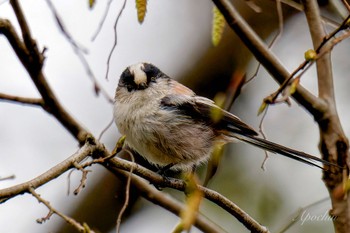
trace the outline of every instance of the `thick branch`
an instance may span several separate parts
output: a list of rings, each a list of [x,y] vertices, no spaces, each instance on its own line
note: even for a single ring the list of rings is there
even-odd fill
[[[11,3],[12,4],[20,24],[21,24],[21,29],[27,31],[22,31],[23,36],[27,42],[23,43],[12,25],[8,20],[0,19],[0,34],[3,34],[8,40],[23,65],[26,69],[41,95],[45,103],[45,110],[53,114],[70,133],[78,140],[81,145],[85,140],[88,133],[62,106],[56,98],[52,90],[48,84],[42,70],[43,56],[38,50],[35,41],[29,36],[31,35],[28,26],[22,21],[25,21],[23,14],[16,0],[12,0]]]
[[[332,173],[324,173],[323,179],[329,191],[332,202],[332,209],[330,212],[334,220],[333,222],[336,233],[349,232],[350,226],[350,198],[345,198],[343,199],[336,196],[334,190],[336,186],[341,185],[344,178],[346,178],[349,173],[348,169],[349,165],[347,162],[349,157],[349,144],[340,122],[336,108],[331,60],[330,50],[317,60],[317,73],[318,81],[319,97],[327,103],[327,107],[322,117],[318,122],[320,130],[320,149],[325,160],[337,163],[342,166],[346,167],[344,171],[337,169]],[[304,5],[305,13],[309,26],[314,48],[316,48],[323,43],[325,43],[326,34],[324,30],[320,16],[319,8],[316,0],[302,0],[302,4]],[[344,173],[346,177],[342,177]]]
[[[137,187],[137,189],[140,193],[140,195],[149,201],[153,203],[162,207],[178,216],[183,208],[185,208],[185,205],[168,195],[153,188],[150,184],[139,177],[133,174],[131,177],[132,184]],[[210,222],[210,220],[199,214],[196,219],[195,226],[199,229],[204,232],[214,232],[212,233],[221,232],[226,232],[214,223]],[[130,174],[127,172],[119,169],[115,169],[111,172],[115,172],[119,175],[123,175],[126,179]]]
[[[234,216],[248,229],[253,232],[262,232],[266,233],[269,232],[267,228],[261,225],[260,224],[227,198],[216,192],[207,188],[200,186],[200,190],[204,193],[205,198],[211,201],[219,206],[229,213]],[[161,187],[168,187],[183,191],[185,190],[185,182],[181,180],[169,178],[170,179],[166,179],[158,174],[146,169],[135,163],[130,162],[119,158],[113,158],[107,162],[107,166],[113,169],[118,168],[127,171],[133,167],[134,173],[146,179],[155,185],[159,185]]]
[[[40,55],[37,57],[42,57],[37,48],[35,40],[32,39],[31,33],[28,25],[25,18],[22,10],[17,0],[10,0],[10,4],[11,4],[16,16],[22,32],[23,39],[27,49],[32,49],[32,51],[29,51],[33,54],[31,55]]]
[[[330,53],[326,53],[316,61],[317,70],[318,84],[319,92],[319,96],[323,99],[325,99],[328,103],[327,99],[331,99],[333,103],[334,98],[334,94],[333,79],[331,61]],[[309,28],[314,48],[318,48],[324,40],[326,36],[326,33],[323,26],[322,21],[318,7],[317,1],[311,0],[303,0],[302,2],[304,6],[305,12],[309,26]]]
[[[41,175],[31,180],[18,185],[0,190],[0,204],[20,194],[30,192],[31,189],[35,189],[45,184],[61,175],[68,170],[75,167],[75,164],[80,162],[84,159],[89,156],[96,158],[102,157],[103,158],[109,158],[110,154],[103,145],[99,143],[92,138],[89,139],[80,150],[62,162]],[[167,179],[139,165],[120,158],[114,158],[102,163],[105,167],[119,174],[125,175],[129,175],[129,173],[119,172],[119,168],[124,171],[129,171],[132,169],[136,175],[146,179],[153,184],[164,187],[168,187],[183,191],[185,190],[185,182],[181,180],[171,178]],[[219,206],[234,216],[244,225],[250,230],[254,232],[262,232],[267,233],[269,232],[266,227],[262,226],[256,221],[227,198],[216,192],[207,188],[200,186],[199,188],[202,190],[206,198]],[[150,190],[143,187],[136,187],[143,191]],[[147,194],[155,198],[161,193],[156,194]],[[96,159],[96,161],[103,161],[103,159]],[[163,201],[158,201],[159,206]]]
[[[222,13],[230,27],[232,28],[241,39],[242,41],[254,55],[259,62],[264,66],[269,73],[273,76],[275,80],[281,84],[290,76],[289,72],[286,69],[278,59],[269,49],[266,45],[244,20],[233,6],[229,0],[212,0],[215,4]],[[299,84],[297,90],[292,96],[313,115],[315,119],[319,119],[323,112],[326,106],[325,103],[312,94],[300,85]]]

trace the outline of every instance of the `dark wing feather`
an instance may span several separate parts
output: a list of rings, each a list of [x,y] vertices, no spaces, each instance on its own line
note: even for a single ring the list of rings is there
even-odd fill
[[[215,105],[211,100],[203,97],[172,94],[164,97],[161,101],[161,108],[166,109],[179,111],[179,114],[191,117],[195,122],[199,122],[213,126],[217,131],[227,132],[225,134],[247,143],[254,145],[268,151],[275,153],[280,154],[298,161],[324,169],[320,166],[312,162],[320,162],[327,165],[339,166],[314,156],[277,144],[261,138],[255,137],[258,135],[256,131],[239,119],[239,118]],[[216,122],[212,117],[212,112],[216,111],[219,111],[221,118]]]
[[[249,135],[258,135],[257,132],[234,115],[220,108],[212,101],[203,97],[178,95],[174,94],[165,96],[161,101],[161,107],[174,109],[180,112],[184,115],[192,118],[196,121],[202,122],[208,125],[211,125],[218,130],[227,130],[235,133]],[[217,114],[219,117],[219,119],[214,119],[213,114]]]

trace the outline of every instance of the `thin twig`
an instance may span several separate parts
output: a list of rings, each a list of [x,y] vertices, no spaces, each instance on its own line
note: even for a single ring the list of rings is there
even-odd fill
[[[258,64],[255,70],[255,71],[250,78],[246,80],[245,84],[247,84],[256,78],[259,72],[261,65],[261,64],[259,61]]]
[[[129,176],[128,174],[127,179],[125,190],[125,199],[124,204],[121,209],[118,215],[116,223],[116,232],[119,233],[120,231],[120,229],[122,217],[127,208],[128,204],[129,204],[130,190],[131,177],[133,173],[133,168],[132,166],[129,172]],[[131,160],[134,164],[135,160],[133,154],[128,150],[125,150],[130,157]]]
[[[47,4],[48,4],[49,8],[54,16],[56,22],[60,30],[69,43],[75,48],[75,51],[77,51],[81,52],[85,54],[88,54],[88,49],[77,43],[73,38],[66,28],[63,22],[56,9],[52,3],[51,0],[46,0]]]
[[[128,1],[124,0],[123,4],[118,14],[115,22],[114,25],[113,30],[114,28],[114,43],[108,57],[107,62],[107,68],[105,78],[108,79],[109,72],[110,66],[110,61],[113,53],[117,45],[117,26],[120,18],[125,8],[126,4],[126,2]]]
[[[146,179],[152,183],[164,187],[169,187],[183,191],[185,190],[185,185],[184,181],[171,178],[166,179],[158,174],[146,169],[135,163],[130,162],[120,158],[111,158],[110,157],[115,155],[108,153],[103,145],[96,143],[87,142],[80,150],[70,157],[41,175],[31,180],[24,183],[0,190],[0,204],[19,194],[30,192],[30,189],[35,189],[59,176],[68,170],[74,167],[74,163],[81,161],[90,155],[99,156],[99,159],[94,159],[94,162],[101,161],[108,169],[122,169],[128,171],[133,170],[133,173],[138,175]],[[259,224],[245,212],[232,202],[220,194],[212,190],[200,186],[200,188],[204,193],[206,198],[221,207],[229,213],[236,217],[237,219],[249,229],[256,232],[268,232],[267,229]],[[88,162],[81,165],[83,167],[92,163]],[[103,158],[108,158],[108,160]]]
[[[73,38],[65,27],[63,22],[58,13],[56,9],[52,3],[51,0],[46,0],[47,3],[55,19],[58,26],[58,27],[67,40],[71,46],[74,52],[79,59],[85,70],[88,76],[92,82],[94,86],[94,90],[97,95],[101,92],[108,102],[112,103],[114,101],[113,100],[98,82],[89,64],[84,55],[88,53],[87,49],[82,47],[82,46],[77,44],[77,43]]]
[[[326,53],[330,51],[330,49],[326,50],[328,51],[323,51],[323,49],[327,43],[332,43],[333,46],[329,48],[332,48],[338,43],[342,40],[346,38],[347,37],[341,37],[344,38],[339,41],[336,39],[338,38],[334,38],[336,34],[337,34],[341,31],[346,29],[347,28],[346,24],[349,19],[350,19],[350,15],[349,15],[338,28],[337,28],[331,33],[323,39],[321,43],[319,44],[315,50],[317,54],[316,58],[312,60],[306,60],[301,63],[291,74],[289,78],[284,81],[277,91],[265,98],[264,101],[267,103],[275,103],[277,98],[290,83],[293,78],[299,73],[298,77],[301,77],[304,72],[312,65],[314,64],[314,62],[322,58]],[[334,43],[330,42],[332,39],[338,41],[338,42]]]
[[[321,57],[325,54],[330,52],[337,44],[350,37],[350,30],[347,30],[345,33],[337,37],[332,40],[325,46],[324,47],[317,56],[317,57]]]
[[[0,202],[4,202],[19,194],[29,192],[54,179],[70,169],[74,167],[74,163],[79,163],[89,156],[98,157],[114,156],[113,154],[109,154],[105,147],[93,138],[61,105],[57,100],[54,94],[48,84],[44,75],[41,70],[42,66],[42,55],[38,50],[35,41],[30,37],[29,28],[25,27],[26,22],[19,5],[16,0],[11,0],[11,3],[14,2],[13,6],[21,26],[23,37],[26,36],[28,40],[35,43],[22,43],[9,21],[4,20],[0,20],[0,32],[6,36],[21,61],[27,70],[41,95],[46,105],[46,109],[56,117],[58,121],[62,123],[73,135],[81,144],[85,143],[83,147],[76,153],[62,162],[41,175],[27,182],[4,189],[0,190]],[[134,170],[138,169],[138,173],[143,175],[147,174],[150,176],[143,176],[155,184],[158,184],[165,187],[169,184],[169,187],[178,188],[183,191],[185,187],[183,181],[173,180],[169,181],[165,179],[157,174],[139,166],[121,159],[114,158],[110,160],[100,159],[108,169],[112,165],[130,171],[132,167]],[[219,194],[214,194],[210,197],[213,198],[218,205],[226,209],[240,220],[249,230],[260,232],[267,232],[267,230],[242,211],[237,211],[234,204]],[[122,9],[117,18],[117,22],[126,3],[125,1]],[[207,190],[206,194],[209,198],[211,192]],[[27,51],[35,52],[34,56]],[[118,161],[115,163],[111,162]]]
[[[13,8],[22,30],[22,34],[25,41],[28,41],[24,43],[17,34],[13,26],[9,20],[0,19],[0,34],[4,34],[11,45],[17,56],[27,71],[44,101],[46,111],[54,115],[61,124],[78,140],[80,144],[84,143],[89,133],[66,111],[57,99],[47,81],[45,76],[42,71],[42,67],[44,59],[43,55],[39,51],[35,42],[32,38],[21,8],[17,1],[18,0],[11,0],[10,2]]]
[[[75,195],[78,195],[83,188],[85,188],[87,179],[87,175],[89,172],[93,172],[91,170],[87,170],[85,169],[76,162],[73,163],[73,164],[76,168],[77,169],[82,172],[82,175],[79,186],[73,191],[74,196]]]
[[[99,34],[106,19],[110,8],[110,6],[113,0],[109,0],[106,6],[105,11],[101,20],[96,31],[93,36],[92,35],[91,41],[94,41]]]
[[[282,64],[276,56],[276,55],[271,52],[265,44],[258,36],[255,32],[239,14],[238,12],[229,0],[212,0],[224,16],[228,24],[236,33],[240,37],[242,41],[255,56],[258,61],[262,64],[277,82],[282,83],[287,79],[290,75],[286,68]],[[320,116],[324,110],[326,104],[304,88],[299,84],[296,91],[292,96],[303,106],[316,118]]]
[[[292,8],[301,12],[305,10],[304,9],[303,6],[299,3],[295,1],[291,0],[280,0],[282,3]],[[329,25],[334,28],[338,27],[339,25],[339,23],[338,23],[332,19],[326,16],[321,15],[321,17],[322,21],[328,25]]]
[[[80,232],[87,232],[86,229],[86,224],[82,225],[78,222],[72,218],[64,214],[52,207],[50,203],[46,200],[41,197],[38,193],[36,193],[34,188],[30,187],[29,187],[28,191],[41,203],[43,203],[49,210],[49,211],[48,215],[42,218],[37,220],[38,223],[42,223],[49,219],[53,214],[55,214],[62,218],[64,220],[69,224],[75,228]],[[89,232],[93,233],[95,231],[92,231],[91,228]]]
[[[42,174],[26,182],[7,188],[0,190],[0,203],[6,202],[8,200],[16,196],[17,195],[22,194],[28,192],[30,187],[35,189],[45,184],[61,175],[69,169],[74,167],[74,162],[79,162],[83,160],[89,156],[97,150],[100,150],[98,146],[87,143],[75,153],[63,161]]]
[[[183,208],[185,207],[184,204],[178,201],[174,198],[167,194],[156,189],[146,181],[138,176],[134,175],[131,176],[131,180],[134,187],[136,187],[141,196],[147,200],[157,205],[162,207],[178,216]],[[222,233],[227,232],[216,224],[201,214],[196,217],[195,226],[199,229],[204,232]],[[118,174],[116,175],[121,175],[125,177],[129,177],[130,172],[110,167],[113,172]]]
[[[114,116],[112,116],[112,118],[108,124],[106,126],[101,132],[98,137],[99,142],[102,138],[102,137],[105,133],[112,125],[114,121]]]
[[[263,123],[268,111],[268,106],[267,106],[263,113],[262,117],[259,124],[259,131],[264,139],[268,139],[267,138],[263,130]],[[265,165],[269,157],[268,151],[264,150],[265,154],[265,157],[261,165],[261,169],[265,171]]]
[[[219,193],[204,187],[200,185],[200,189],[204,194],[205,198],[211,201],[215,204],[219,206],[232,215],[246,227],[250,230],[254,232],[269,232],[267,228],[261,225],[235,204],[231,201]],[[164,187],[168,187],[176,189],[184,192],[186,186],[184,181],[172,178],[165,178],[156,173],[144,168],[137,164],[118,158],[114,157],[107,162],[113,167],[120,169],[128,170],[133,166],[134,173],[148,180],[153,184],[158,185]]]
[[[282,227],[281,228],[281,229],[275,232],[281,233],[283,233],[285,232],[296,223],[300,220],[301,217],[303,212],[304,212],[308,209],[324,202],[331,199],[329,197],[325,197],[315,202],[303,207],[299,209],[294,213],[292,215],[292,221],[288,222],[289,223]]]
[[[276,42],[280,39],[283,33],[283,13],[281,4],[281,0],[276,0],[276,6],[278,18],[278,25],[279,25],[277,34],[274,36],[268,47],[270,50]],[[245,83],[246,84],[253,80],[257,75],[261,66],[261,64],[262,63],[258,62],[258,65],[254,73]]]
[[[276,0],[276,9],[278,17],[278,31],[276,35],[272,41],[269,46],[269,48],[273,48],[271,47],[279,40],[283,33],[283,27],[284,23],[283,16],[283,12],[282,7],[281,0]]]
[[[0,177],[0,181],[11,180],[11,179],[15,179],[16,176],[14,175],[8,175],[10,176]]]

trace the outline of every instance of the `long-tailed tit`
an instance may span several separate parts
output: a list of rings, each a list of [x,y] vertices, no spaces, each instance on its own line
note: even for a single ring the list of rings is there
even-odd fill
[[[193,91],[169,77],[152,64],[146,63],[139,63],[128,67],[121,75],[115,95],[114,112],[115,122],[120,132],[126,136],[126,144],[150,162],[162,168],[178,170],[188,170],[199,164],[208,160],[216,144],[224,144],[240,140],[271,152],[283,155],[301,162],[319,167],[315,162],[331,165],[329,162],[305,153],[259,138],[257,132],[234,115],[220,108],[210,99],[196,95]],[[221,117],[219,121],[215,121],[212,117],[213,111],[219,111]]]

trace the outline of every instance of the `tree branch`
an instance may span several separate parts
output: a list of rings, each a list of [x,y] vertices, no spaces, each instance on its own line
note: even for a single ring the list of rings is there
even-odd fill
[[[42,223],[49,219],[53,214],[55,214],[62,218],[64,220],[69,224],[76,228],[79,232],[86,232],[93,233],[95,232],[91,230],[86,223],[83,225],[76,221],[72,218],[65,215],[51,206],[51,204],[46,200],[41,197],[34,189],[30,187],[28,191],[41,203],[43,203],[49,210],[49,211],[48,215],[40,219],[36,219],[38,223]]]
[[[114,171],[116,174],[129,175],[128,171],[133,170],[135,174],[144,178],[153,184],[164,187],[168,187],[176,189],[180,191],[184,191],[186,185],[184,181],[172,178],[167,179],[139,165],[117,157],[105,161],[103,158],[110,158],[110,154],[103,145],[91,138],[77,152],[62,162],[41,175],[31,180],[18,185],[0,190],[0,204],[20,194],[28,193],[32,189],[34,190],[61,175],[68,170],[75,167],[75,164],[80,162],[89,156],[96,158],[93,162],[102,162],[103,165],[110,170]],[[200,186],[199,188],[204,194],[206,198],[219,206],[235,217],[245,226],[250,230],[254,232],[269,232],[266,227],[262,226],[236,205],[228,199],[216,192],[207,188]],[[155,198],[161,194],[159,193],[154,195],[149,193],[147,194]],[[136,186],[144,192],[147,190],[144,186],[140,187]],[[94,163],[88,162],[86,165],[82,164],[81,167],[88,166]],[[120,172],[120,169],[121,169],[127,173]],[[159,205],[164,201],[159,201]]]
[[[30,75],[33,81],[37,87],[44,100],[45,106],[45,110],[53,114],[78,141],[79,141],[81,145],[85,138],[89,139],[87,131],[68,114],[58,102],[54,94],[48,85],[41,69],[43,60],[36,47],[36,43],[33,43],[29,29],[18,2],[14,0],[11,2],[16,13],[17,17],[20,22],[22,33],[26,41],[24,44],[9,21],[7,20],[0,19],[0,33],[6,37],[15,51],[18,57]],[[77,163],[79,163],[90,155],[103,151],[102,154],[106,153],[105,148],[100,144],[89,143],[95,140],[90,137],[91,141],[88,140],[80,150],[62,162],[41,175],[29,181],[7,188],[0,190],[0,203],[4,202],[18,195],[25,193],[30,192],[34,195],[34,190],[39,187],[56,178],[68,170],[75,167]],[[221,232],[212,226],[205,226],[207,221],[203,220],[198,222],[203,229],[212,229],[212,232]],[[20,100],[23,102],[37,103],[38,101],[23,99],[7,96],[2,97],[13,100]],[[159,194],[154,196],[149,193],[148,197],[153,197],[153,201],[156,202],[157,197],[162,196]]]
[[[26,182],[7,188],[0,190],[0,203],[3,203],[12,198],[20,194],[28,193],[30,188],[36,189],[41,186],[58,177],[71,168],[75,168],[74,163],[78,163],[80,162],[92,154],[97,150],[97,147],[92,145],[88,142],[76,152],[65,160],[50,169],[44,173]]]
[[[131,175],[131,181],[134,186],[136,186],[142,197],[153,203],[162,207],[178,216],[180,214],[181,210],[185,208],[185,205],[168,195],[160,191],[153,188],[150,184],[139,177],[135,175]],[[209,220],[209,219],[200,214],[196,217],[195,226],[199,229],[204,232],[226,232],[222,228]],[[112,172],[115,172],[125,177],[129,176],[129,173],[125,171],[113,169]]]
[[[113,103],[113,98],[110,97],[106,91],[98,82],[95,75],[92,70],[89,63],[86,58],[84,54],[87,54],[88,52],[86,48],[84,48],[75,41],[66,28],[56,9],[52,3],[51,0],[46,0],[47,3],[54,17],[59,29],[65,37],[68,42],[71,46],[74,52],[79,59],[85,70],[87,74],[92,82],[94,86],[94,90],[96,94],[97,95],[101,93],[105,97],[108,102]]]
[[[332,210],[329,212],[332,217],[335,231],[339,233],[344,232],[349,232],[350,226],[350,215],[349,211],[350,207],[350,198],[339,198],[334,191],[337,186],[342,185],[343,180],[346,179],[349,174],[349,143],[342,128],[336,108],[331,60],[330,49],[329,52],[325,54],[316,61],[318,82],[319,96],[322,99],[327,103],[327,107],[322,117],[318,121],[320,132],[320,148],[323,158],[331,162],[337,163],[341,166],[346,167],[343,171],[337,168],[330,168],[335,170],[331,173],[323,173],[323,179],[328,189],[332,203]],[[316,0],[302,0],[302,4],[304,5],[305,13],[309,26],[314,48],[324,44],[326,40],[326,34],[323,28],[318,5]],[[344,21],[342,25],[339,28],[346,25],[348,21]]]
[[[317,49],[322,43],[326,37],[326,33],[323,26],[318,6],[317,1],[311,0],[302,0],[302,2],[309,27],[310,32],[314,48]],[[334,99],[334,95],[333,78],[331,62],[330,53],[327,53],[318,59],[316,63],[318,80],[319,96],[327,101],[328,98]]]
[[[0,93],[0,100],[1,100],[18,103],[22,104],[31,105],[37,106],[44,107],[44,102],[42,99],[38,98],[32,98],[22,97]]]
[[[128,161],[116,157],[109,160],[104,164],[109,168],[118,173],[119,169],[129,171],[132,167],[135,175],[136,174],[149,181],[153,184],[162,187],[167,187],[183,191],[185,190],[185,181],[171,178],[166,179],[158,174],[144,168],[136,163],[132,163]],[[229,213],[235,217],[239,221],[248,229],[253,232],[260,232],[269,233],[268,229],[260,224],[241,209],[231,201],[219,193],[204,187],[200,185],[199,189],[204,193],[205,198],[211,201],[222,208]]]
[[[43,58],[42,54],[40,54],[36,44],[36,41],[32,38],[30,30],[25,18],[22,10],[17,0],[10,0],[10,3],[14,11],[21,29],[22,35],[24,42],[25,46],[29,51],[31,56],[33,56],[34,60],[41,66],[43,62],[44,58]]]
[[[224,16],[228,24],[236,33],[247,47],[253,54],[256,58],[266,69],[273,77],[277,82],[281,84],[290,77],[290,74],[278,59],[268,48],[266,45],[244,20],[239,14],[229,0],[213,0],[214,3],[218,8]],[[312,114],[315,119],[319,119],[323,114],[326,104],[308,91],[299,84],[297,89],[293,96],[302,106]]]
[[[86,138],[89,133],[64,109],[57,99],[49,85],[42,71],[42,65],[44,60],[43,56],[38,49],[35,40],[31,39],[31,34],[21,9],[17,1],[18,0],[11,0],[10,2],[14,10],[21,27],[24,43],[23,43],[9,20],[0,19],[0,34],[5,35],[14,50],[36,86],[44,101],[45,105],[45,110],[54,115],[69,132],[78,140],[80,144],[84,143]]]

